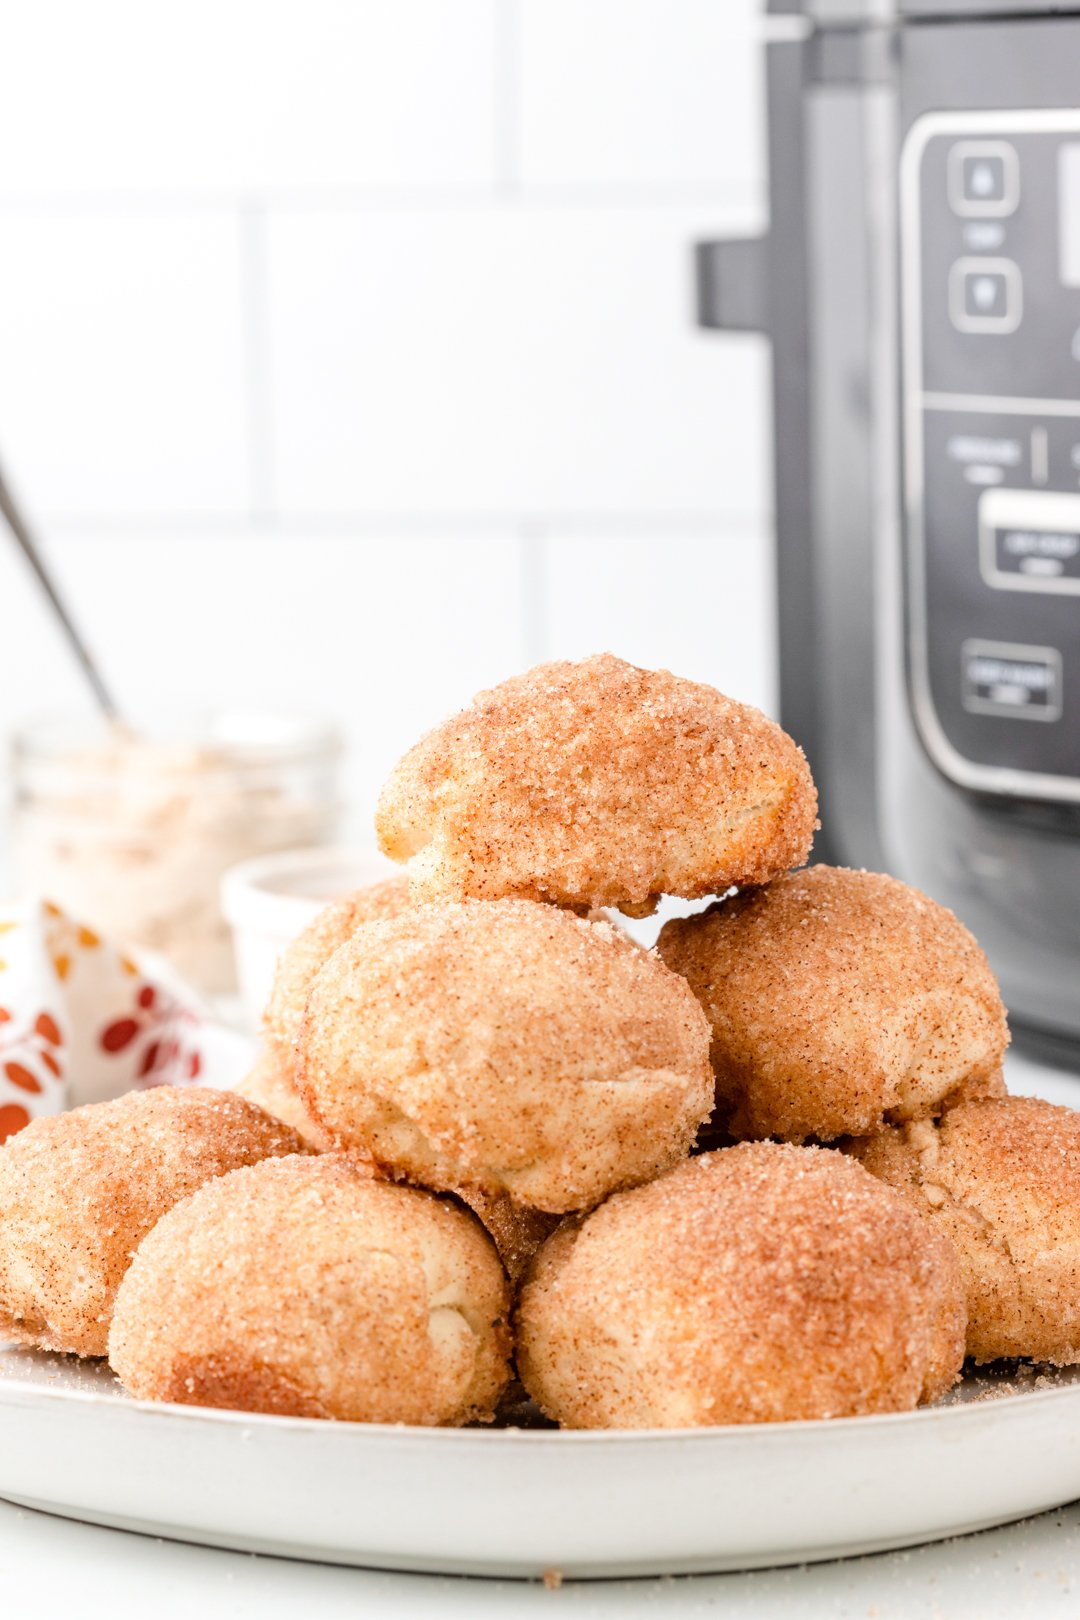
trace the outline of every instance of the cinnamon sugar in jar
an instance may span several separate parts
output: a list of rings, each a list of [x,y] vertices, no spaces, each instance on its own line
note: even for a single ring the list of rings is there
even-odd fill
[[[20,891],[47,897],[105,936],[162,953],[190,983],[211,994],[230,991],[235,981],[230,933],[220,911],[219,892],[222,873],[239,861],[278,850],[332,843],[338,829],[340,739],[328,724],[266,714],[225,712],[191,723],[135,730],[98,721],[50,720],[26,726],[13,740],[14,867]]]

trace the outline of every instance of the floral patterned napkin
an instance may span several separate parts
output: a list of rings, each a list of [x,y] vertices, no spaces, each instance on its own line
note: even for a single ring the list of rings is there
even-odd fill
[[[164,963],[139,951],[125,952],[45,900],[0,909],[0,1144],[35,1118],[85,1103],[106,1100],[138,1086],[198,1083],[204,1067],[205,1012],[194,994],[175,981]]]

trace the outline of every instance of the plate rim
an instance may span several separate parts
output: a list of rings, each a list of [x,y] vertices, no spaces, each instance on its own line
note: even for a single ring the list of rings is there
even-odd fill
[[[98,1390],[58,1388],[50,1380],[0,1375],[0,1408],[42,1398],[52,1403],[114,1407],[118,1410],[158,1416],[171,1421],[190,1420],[304,1434],[364,1435],[395,1441],[480,1444],[523,1442],[533,1446],[606,1445],[664,1441],[685,1444],[756,1439],[779,1445],[788,1436],[811,1438],[822,1433],[852,1435],[902,1425],[973,1421],[999,1411],[1011,1412],[1080,1396],[1080,1375],[1056,1386],[963,1401],[940,1402],[911,1410],[826,1418],[706,1426],[593,1429],[532,1429],[510,1425],[431,1426],[303,1417],[139,1399]],[[0,1341],[0,1352],[10,1349],[26,1353],[23,1347]]]

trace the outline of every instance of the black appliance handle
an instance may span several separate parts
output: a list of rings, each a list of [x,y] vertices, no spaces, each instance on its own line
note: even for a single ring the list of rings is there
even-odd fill
[[[771,315],[769,307],[769,235],[754,237],[698,242],[694,247],[695,260],[697,320],[700,327],[717,330],[770,333]]]

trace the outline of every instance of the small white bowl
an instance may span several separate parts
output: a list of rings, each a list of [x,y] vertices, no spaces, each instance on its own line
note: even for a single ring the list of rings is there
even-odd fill
[[[275,966],[281,952],[323,906],[344,893],[401,873],[401,868],[374,849],[351,851],[331,847],[281,852],[243,862],[226,871],[221,884],[222,911],[232,929],[240,996],[246,1020],[252,1028],[257,1027],[268,997]]]

